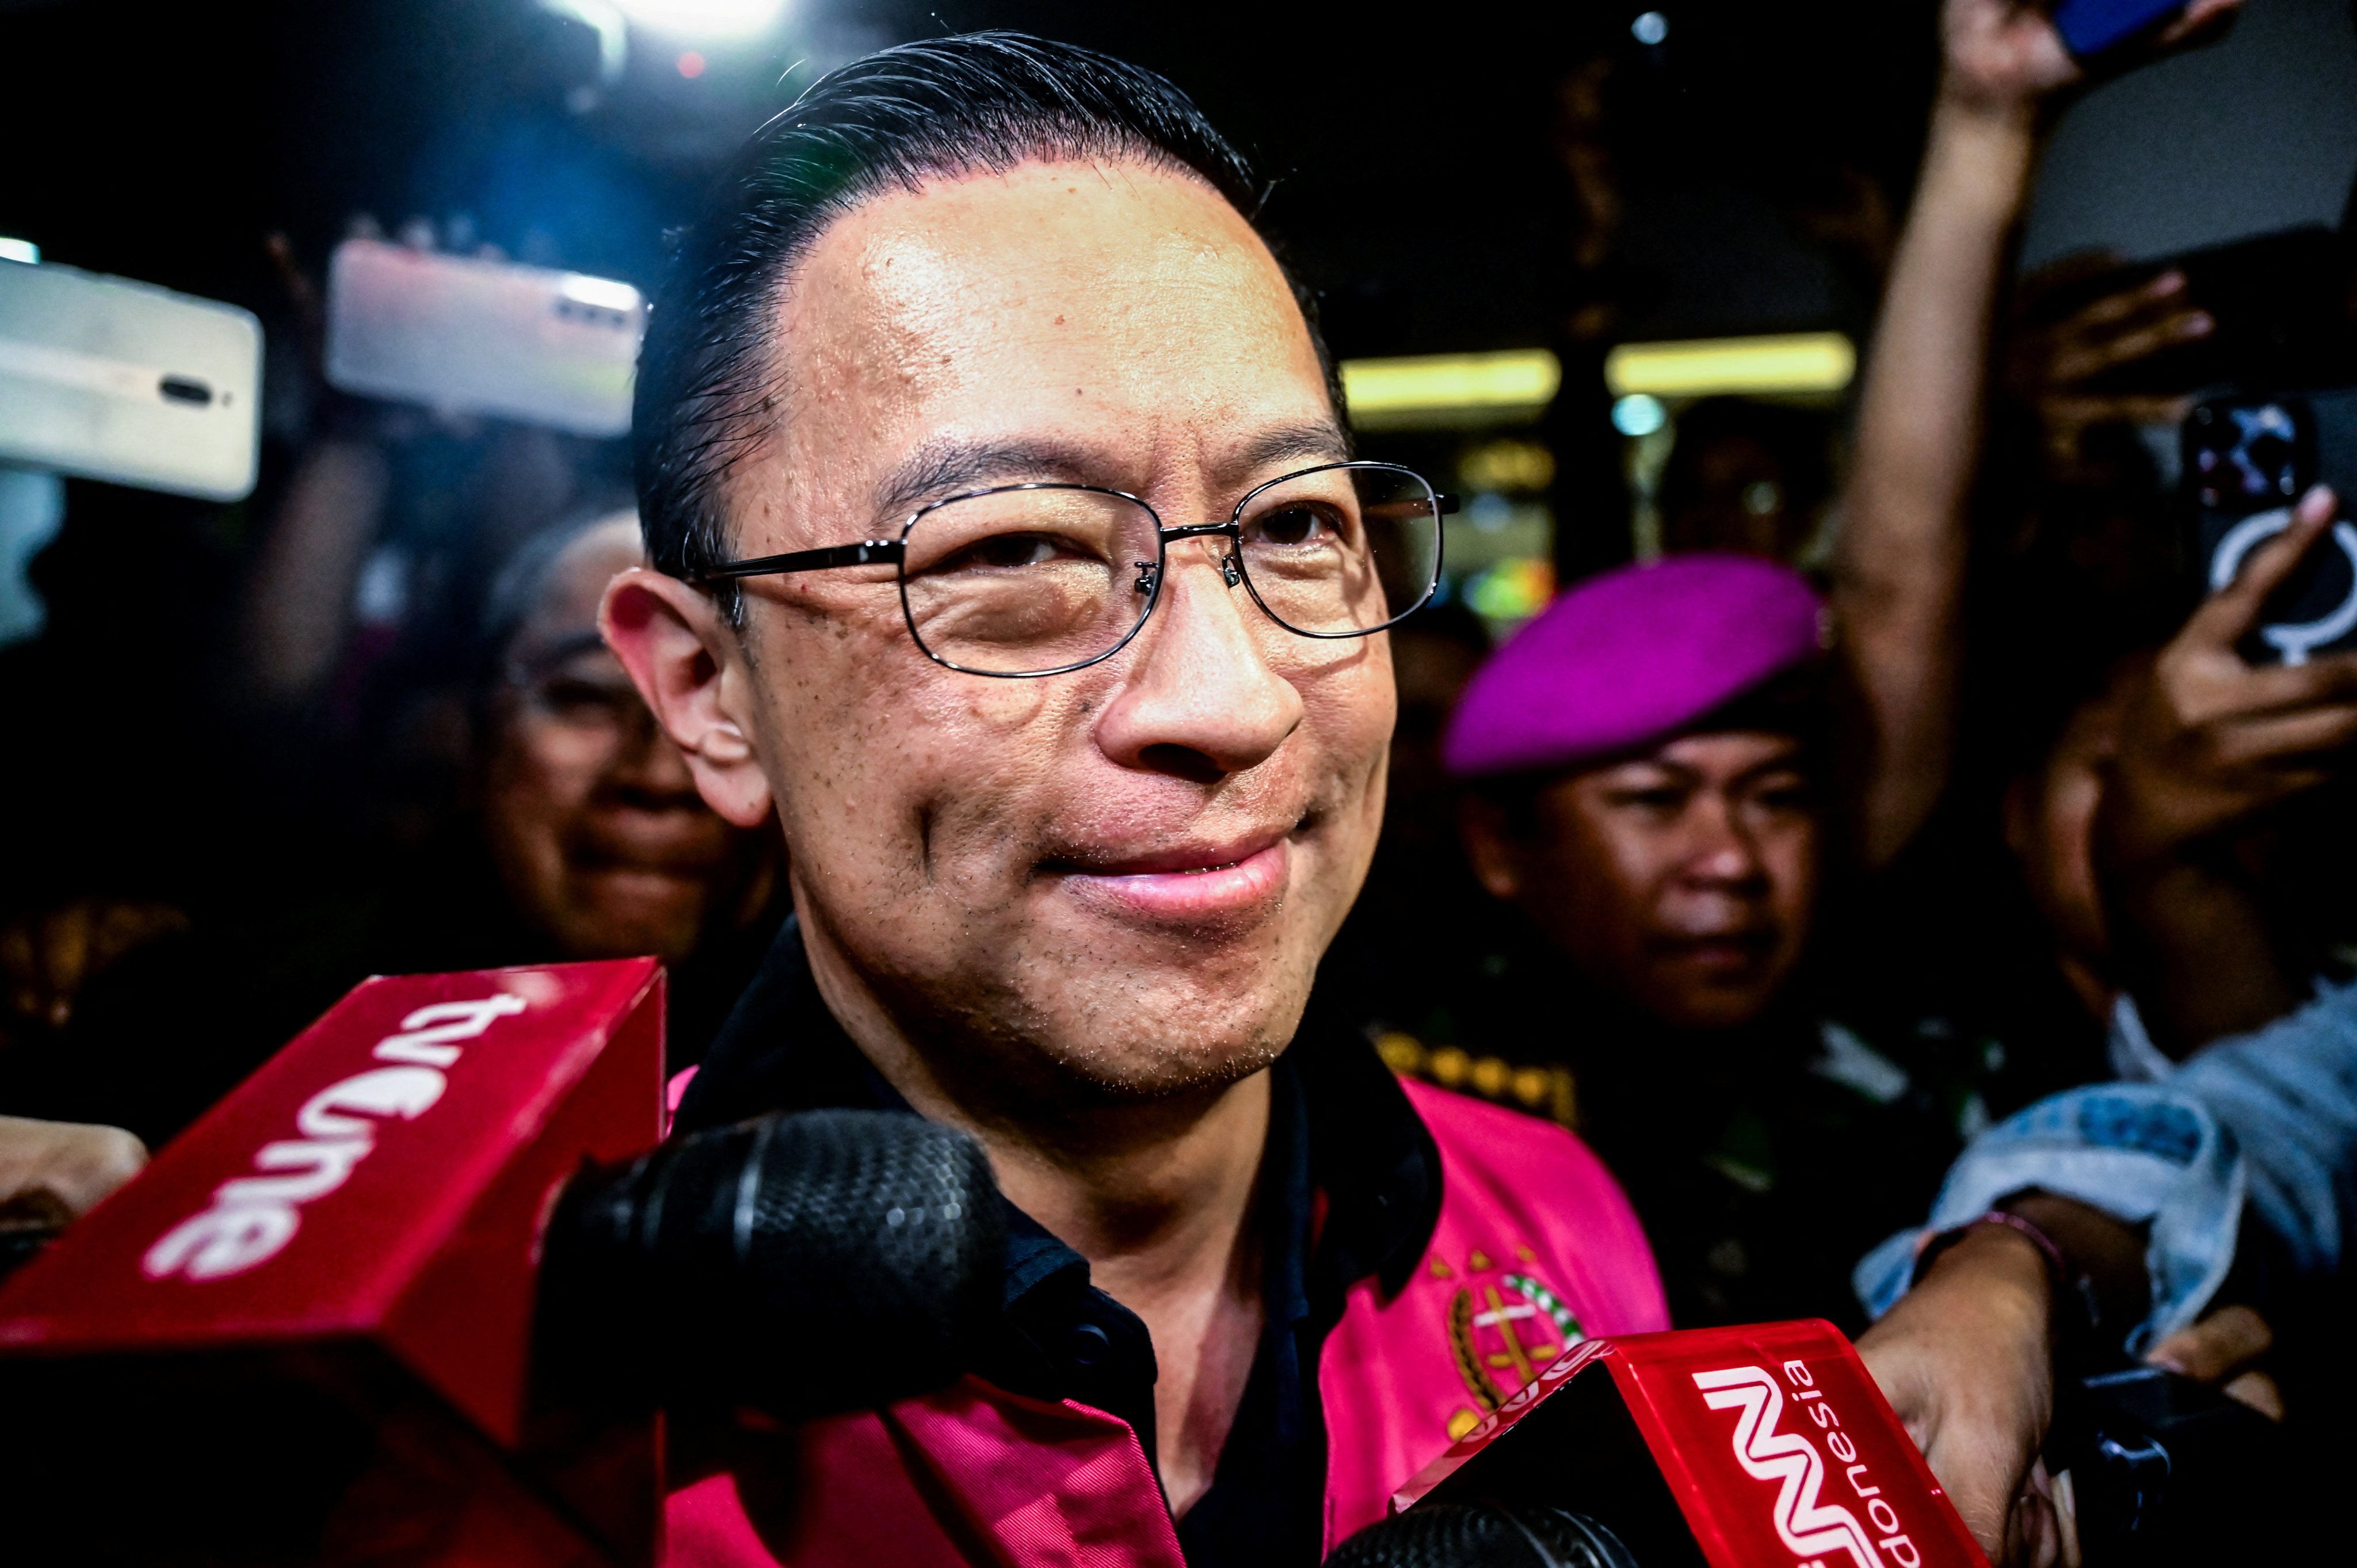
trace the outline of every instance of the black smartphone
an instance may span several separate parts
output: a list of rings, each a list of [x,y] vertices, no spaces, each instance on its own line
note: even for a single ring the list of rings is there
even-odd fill
[[[2198,403],[2180,428],[2183,486],[2192,519],[2193,552],[2204,592],[2214,593],[2234,581],[2253,553],[2289,526],[2297,501],[2316,483],[2330,484],[2342,499],[2342,518],[2265,605],[2261,622],[2240,646],[2244,657],[2255,663],[2303,662],[2318,655],[2357,647],[2357,525],[2348,521],[2348,502],[2357,497],[2357,388],[2300,394],[2216,397]]]

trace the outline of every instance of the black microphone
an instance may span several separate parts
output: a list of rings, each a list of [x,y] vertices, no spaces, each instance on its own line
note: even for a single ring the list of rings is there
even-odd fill
[[[1638,1561],[1615,1533],[1595,1520],[1566,1509],[1541,1506],[1512,1509],[1496,1505],[1437,1503],[1415,1509],[1355,1533],[1328,1559],[1328,1568],[1464,1568],[1470,1563],[1491,1568],[1639,1568]]]
[[[536,1346],[551,1396],[558,1402],[644,1402],[681,1411],[750,1406],[785,1422],[873,1405],[941,1387],[972,1367],[1002,1305],[1003,1205],[983,1151],[963,1133],[903,1112],[832,1110],[766,1117],[670,1141],[618,1171],[587,1171],[569,1185],[545,1235]],[[826,1353],[823,1347],[888,1343],[894,1354],[882,1359]]]
[[[782,1421],[878,1404],[946,1384],[966,1369],[1000,1307],[1004,1214],[985,1158],[965,1135],[903,1113],[834,1111],[770,1117],[661,1144],[662,980],[651,960],[368,981],[0,1287],[0,1555],[10,1561],[227,1568],[386,1562],[395,1541],[410,1563],[545,1568],[654,1562],[663,1500],[659,1411],[696,1418],[765,1412]]]

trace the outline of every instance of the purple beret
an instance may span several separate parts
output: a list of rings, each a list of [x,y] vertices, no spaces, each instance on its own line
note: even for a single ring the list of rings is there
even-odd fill
[[[1757,557],[1696,553],[1621,568],[1573,585],[1493,655],[1470,682],[1453,715],[1443,750],[1448,771],[1459,779],[1558,768],[1625,751],[1671,736],[1776,675],[1815,660],[1820,654],[1823,605],[1805,578]]]

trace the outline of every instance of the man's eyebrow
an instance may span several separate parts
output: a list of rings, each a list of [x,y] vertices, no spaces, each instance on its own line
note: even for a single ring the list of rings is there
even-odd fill
[[[1342,461],[1350,456],[1349,440],[1339,425],[1329,420],[1321,420],[1276,427],[1255,435],[1238,450],[1236,461],[1243,469],[1257,470],[1282,462]]]
[[[877,513],[888,518],[930,501],[995,484],[1036,481],[1079,483],[1101,482],[1101,463],[1082,448],[1049,440],[975,441],[944,438],[925,443],[888,474],[877,493]],[[1320,420],[1269,428],[1243,444],[1230,458],[1241,480],[1278,463],[1340,461],[1349,456],[1348,438],[1333,421]]]
[[[1807,784],[1815,782],[1804,751],[1797,746],[1792,749],[1761,760],[1744,769],[1731,783],[1734,788],[1754,785],[1773,774],[1787,773],[1797,775]]]
[[[1036,481],[1091,483],[1089,457],[1079,449],[1050,441],[971,441],[945,438],[926,443],[889,472],[878,490],[877,510],[888,516],[964,491],[995,484]]]

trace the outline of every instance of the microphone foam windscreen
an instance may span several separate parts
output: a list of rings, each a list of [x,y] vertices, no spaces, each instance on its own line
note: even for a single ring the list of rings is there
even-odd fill
[[[1490,1504],[1426,1504],[1365,1528],[1344,1541],[1328,1560],[1328,1568],[1637,1568],[1634,1557],[1613,1533],[1597,1521],[1566,1509],[1542,1507],[1511,1510]]]
[[[635,1360],[652,1397],[677,1406],[752,1405],[787,1420],[877,1404],[942,1385],[968,1368],[1001,1303],[1004,1245],[1001,1204],[985,1156],[964,1133],[902,1112],[830,1111],[777,1115],[673,1141],[611,1179],[579,1181],[552,1229],[544,1294],[554,1349],[611,1391],[618,1360]]]

